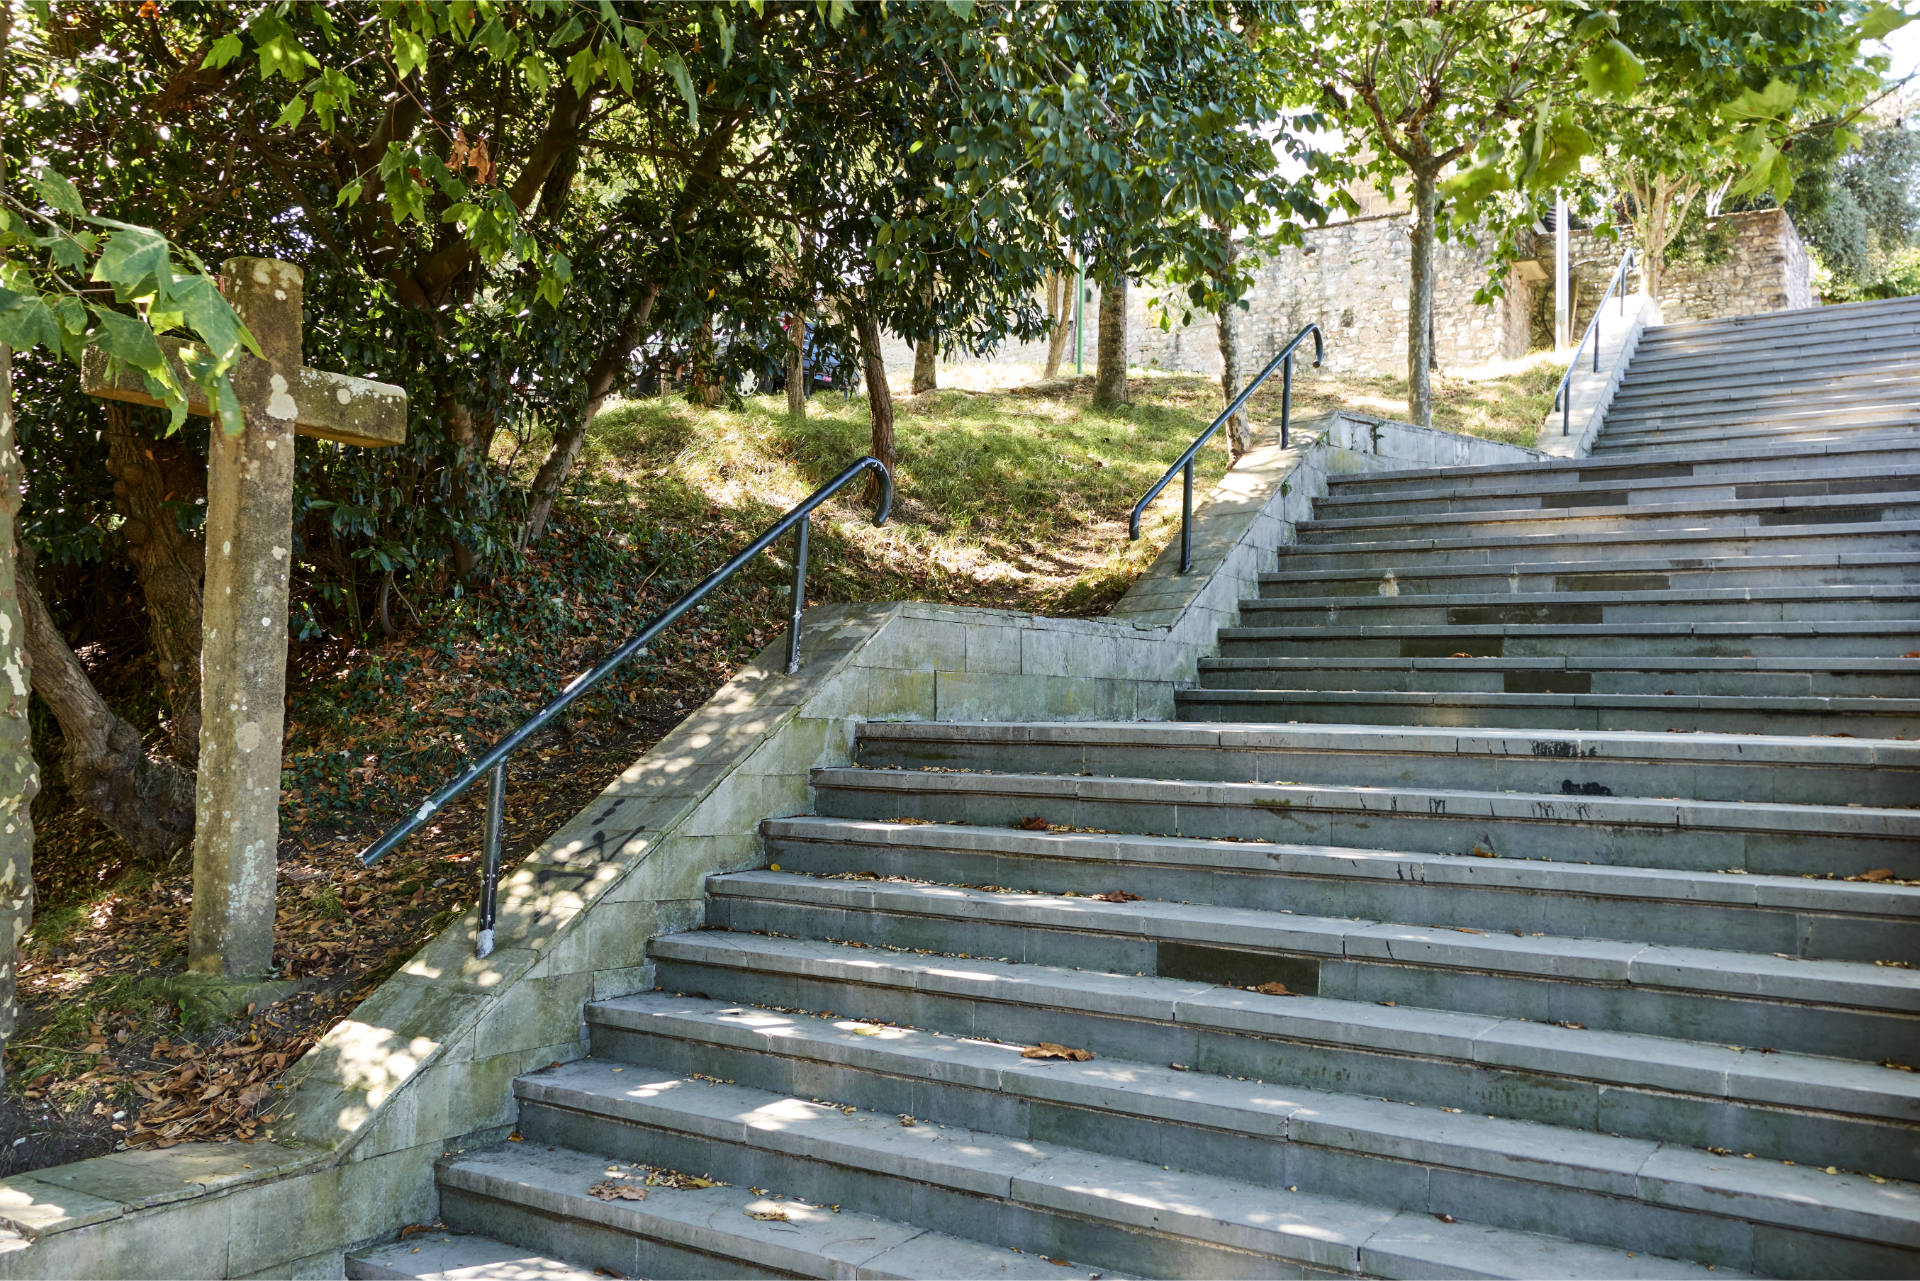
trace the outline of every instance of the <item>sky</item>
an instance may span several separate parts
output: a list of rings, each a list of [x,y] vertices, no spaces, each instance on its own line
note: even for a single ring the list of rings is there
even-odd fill
[[[1920,64],[1920,21],[1916,21],[1896,30],[1881,44],[1893,59],[1890,73],[1895,79],[1912,74]]]

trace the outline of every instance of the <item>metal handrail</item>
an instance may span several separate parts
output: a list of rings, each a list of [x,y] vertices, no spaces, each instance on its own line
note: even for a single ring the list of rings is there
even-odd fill
[[[789,511],[748,546],[680,598],[594,668],[571,681],[561,693],[481,755],[471,766],[428,798],[408,818],[387,832],[359,855],[361,865],[370,867],[486,774],[490,776],[477,955],[485,958],[493,949],[504,798],[506,759],[572,703],[633,657],[643,653],[654,638],[789,530],[797,527],[787,660],[787,673],[797,673],[808,553],[810,514],[843,487],[869,470],[877,475],[880,491],[874,525],[886,523],[894,496],[890,469],[870,455],[857,461]]]
[[[1283,392],[1280,435],[1282,449],[1289,447],[1290,399],[1294,351],[1309,334],[1313,336],[1315,349],[1314,367],[1320,367],[1324,356],[1324,340],[1318,323],[1308,323],[1289,341],[1228,405],[1219,417],[1195,439],[1182,455],[1132,508],[1129,524],[1129,538],[1136,541],[1141,537],[1140,525],[1142,512],[1168,485],[1176,472],[1184,472],[1180,573],[1187,573],[1191,567],[1191,523],[1193,492],[1193,459],[1208,440],[1244,406],[1254,392],[1277,368],[1283,370]]]
[[[1550,409],[1560,409],[1563,416],[1563,436],[1570,434],[1570,381],[1580,362],[1580,356],[1591,338],[1593,344],[1593,371],[1599,372],[1599,326],[1606,304],[1614,295],[1616,290],[1620,291],[1620,311],[1624,319],[1626,298],[1624,283],[1626,273],[1637,263],[1636,249],[1630,244],[1623,255],[1606,292],[1603,296],[1580,342],[1574,350],[1573,355],[1556,391],[1554,402]]]

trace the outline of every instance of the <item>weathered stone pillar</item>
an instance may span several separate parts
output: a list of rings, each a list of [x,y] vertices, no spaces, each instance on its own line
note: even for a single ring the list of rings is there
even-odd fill
[[[301,313],[303,274],[293,264],[240,256],[222,264],[223,291],[259,343],[264,361],[248,362],[234,377],[246,427],[237,437],[226,434],[216,417],[210,427],[202,667],[202,720],[198,771],[189,972],[252,979],[272,972],[281,758],[284,720],[295,430],[298,411],[292,392],[302,366]]]

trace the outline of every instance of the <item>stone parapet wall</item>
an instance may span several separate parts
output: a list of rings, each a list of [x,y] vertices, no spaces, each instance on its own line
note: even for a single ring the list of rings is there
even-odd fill
[[[1705,236],[1694,238],[1710,249],[1710,257],[1676,257],[1666,263],[1659,306],[1666,324],[1817,306],[1808,252],[1790,217],[1781,209],[1729,213],[1707,221]],[[1610,236],[1591,229],[1576,229],[1569,235],[1569,255],[1575,295],[1575,336],[1584,331],[1629,241],[1629,233],[1619,228]],[[1544,316],[1536,310],[1534,337],[1536,345],[1551,339],[1551,285],[1547,286]],[[1551,278],[1554,248],[1551,235],[1536,236],[1533,253]],[[1628,288],[1644,290],[1644,281],[1638,272],[1629,274]]]

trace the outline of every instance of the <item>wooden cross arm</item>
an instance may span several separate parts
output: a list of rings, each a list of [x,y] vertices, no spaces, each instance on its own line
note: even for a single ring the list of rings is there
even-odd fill
[[[233,372],[235,392],[244,410],[259,406],[260,411],[282,420],[293,417],[298,434],[350,445],[382,448],[405,440],[407,395],[400,387],[350,375],[301,367],[291,383],[258,359],[244,354]],[[109,374],[110,358],[96,347],[83,353],[82,391],[99,398],[162,408],[166,403],[151,393],[143,373],[123,364],[115,376]],[[204,390],[188,379],[181,352],[199,349],[178,339],[165,337],[158,339],[188,397],[189,413],[213,416]]]

